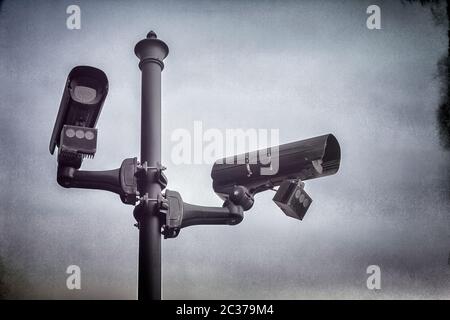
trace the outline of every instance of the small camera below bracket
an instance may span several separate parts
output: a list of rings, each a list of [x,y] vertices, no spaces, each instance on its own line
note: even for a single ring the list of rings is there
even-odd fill
[[[299,180],[286,180],[281,183],[273,199],[273,200],[280,208],[286,215],[292,217],[296,219],[302,220],[311,204],[312,200],[310,196],[305,192],[304,187],[304,183]]]

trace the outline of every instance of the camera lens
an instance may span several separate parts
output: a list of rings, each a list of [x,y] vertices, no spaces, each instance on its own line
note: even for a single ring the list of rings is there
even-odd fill
[[[91,102],[96,98],[97,92],[95,89],[89,87],[83,86],[76,86],[73,92],[74,96],[73,97],[77,102],[85,104],[89,104]]]
[[[303,194],[301,194],[299,198],[299,202],[302,203],[303,203],[303,202],[305,199],[305,195]]]
[[[92,131],[88,131],[86,132],[85,133],[85,137],[87,140],[91,140],[94,139],[95,136],[93,132]]]
[[[75,130],[71,129],[67,129],[65,133],[67,137],[72,138],[75,136]]]
[[[306,198],[303,202],[303,205],[306,209],[309,205],[309,200],[307,199]]]
[[[76,133],[76,137],[80,139],[82,139],[86,136],[85,135],[83,130],[77,130]]]

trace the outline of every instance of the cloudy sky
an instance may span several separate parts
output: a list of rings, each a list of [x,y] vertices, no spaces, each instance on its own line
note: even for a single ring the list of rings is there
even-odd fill
[[[96,170],[118,167],[124,158],[139,156],[140,74],[133,48],[151,29],[171,48],[163,74],[163,158],[170,189],[179,191],[187,202],[205,205],[222,205],[211,186],[210,164],[176,165],[171,159],[171,134],[177,129],[193,130],[194,121],[202,121],[205,129],[279,129],[281,144],[333,132],[342,147],[341,169],[337,175],[307,182],[306,187],[314,201],[303,222],[286,217],[272,201],[272,192],[258,194],[255,204],[238,226],[200,226],[183,229],[178,238],[163,241],[163,298],[168,299],[184,298],[257,299],[325,299],[450,298],[450,240],[449,155],[439,144],[436,114],[441,92],[436,65],[447,49],[446,23],[437,25],[428,7],[392,1],[85,1],[3,1],[0,14],[0,182],[0,294],[9,298],[55,299],[102,298],[136,299],[138,234],[130,205],[125,207],[113,193],[62,188],[56,184],[56,157],[48,154],[48,144],[67,74],[75,65],[91,65],[104,70],[111,86],[99,122],[98,151],[94,160],[86,160],[82,168]],[[66,289],[66,267],[73,264],[81,266],[82,290]],[[382,30],[368,30],[366,8],[372,4],[380,5]],[[66,8],[73,3],[81,7],[81,30],[68,30]],[[381,269],[381,290],[367,290],[367,266],[378,265]]]

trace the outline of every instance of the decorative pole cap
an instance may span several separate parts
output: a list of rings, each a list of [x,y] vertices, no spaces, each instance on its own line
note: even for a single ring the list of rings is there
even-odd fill
[[[156,33],[152,30],[153,31],[151,31],[147,34],[146,38],[151,39],[156,39],[157,37]]]
[[[159,39],[154,31],[151,31],[147,34],[146,38],[138,42],[135,47],[134,50],[135,53],[140,60],[139,66],[141,70],[143,65],[147,63],[156,63],[161,66],[161,71],[164,67],[163,60],[168,56],[169,49],[166,43]]]

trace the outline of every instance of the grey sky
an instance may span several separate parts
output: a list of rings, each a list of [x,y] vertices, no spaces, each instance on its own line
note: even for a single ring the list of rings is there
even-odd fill
[[[0,256],[5,268],[3,276],[10,298],[136,298],[137,235],[131,206],[123,206],[116,195],[98,191],[63,189],[56,184],[56,158],[48,154],[48,143],[67,74],[75,65],[91,65],[104,70],[111,86],[99,123],[98,151],[94,159],[83,162],[84,169],[104,169],[118,167],[123,158],[139,155],[140,74],[132,48],[151,28],[169,45],[170,51],[163,74],[163,163],[168,167],[169,189],[180,191],[186,202],[208,205],[222,204],[211,188],[210,165],[173,165],[170,158],[171,148],[170,135],[177,127],[192,130],[194,121],[201,120],[205,128],[279,128],[282,143],[333,132],[343,148],[339,174],[307,183],[306,187],[314,202],[303,221],[290,220],[276,207],[269,192],[257,195],[255,206],[237,227],[209,226],[184,229],[178,238],[163,241],[163,298],[251,298],[276,299],[307,298],[450,298],[450,268],[447,262],[450,249],[449,155],[439,147],[436,120],[439,92],[436,64],[447,48],[446,26],[435,26],[429,8],[392,1],[170,1],[77,1],[82,13],[81,31],[66,29],[66,8],[73,1],[4,1],[0,15],[0,181]],[[82,267],[82,291],[68,291],[65,286],[65,270],[72,263]],[[369,291],[366,287],[366,268],[373,263],[382,269],[382,291]],[[377,3],[382,9],[382,30],[366,29],[366,7]]]

